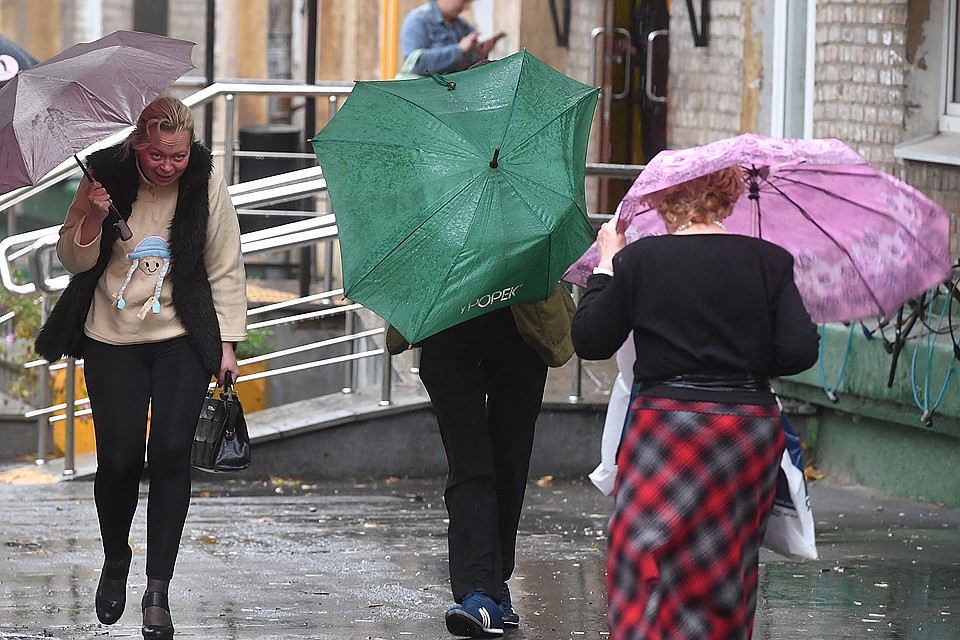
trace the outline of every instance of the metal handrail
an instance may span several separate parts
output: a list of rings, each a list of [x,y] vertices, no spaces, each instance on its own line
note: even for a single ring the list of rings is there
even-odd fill
[[[309,85],[292,82],[252,82],[216,83],[200,90],[183,100],[188,107],[198,107],[221,98],[227,104],[223,150],[213,154],[223,156],[228,184],[234,174],[234,159],[249,154],[236,151],[235,96],[240,95],[298,96],[308,98],[325,97],[329,99],[331,115],[335,112],[338,100],[351,92],[354,83],[338,82]],[[60,225],[4,238],[0,243],[0,282],[9,290],[23,295],[60,290],[68,280],[67,276],[48,277],[49,262],[41,259],[41,252],[49,254],[57,239]],[[239,212],[254,213],[261,207],[324,193],[326,183],[319,165],[229,186],[230,195]],[[333,242],[339,236],[334,215],[311,215],[307,212],[296,212],[309,218],[241,235],[241,245],[244,255]],[[241,376],[238,381],[259,379],[331,364],[346,364],[347,380],[343,392],[353,391],[353,363],[361,359],[382,356],[381,404],[391,404],[391,357],[382,347],[355,352],[352,345],[348,354]],[[80,172],[71,158],[56,168],[35,185],[0,196],[0,212]],[[242,360],[240,364],[267,360],[339,343],[353,344],[385,333],[384,327],[353,332],[331,339]],[[347,318],[345,326],[352,326],[354,314],[363,308],[360,304],[349,303],[331,308],[251,323],[247,327],[251,329],[343,314]],[[643,166],[609,163],[587,163],[587,176],[633,179],[642,171]],[[250,309],[249,317],[301,305],[321,299],[328,300],[343,294],[343,290],[327,287],[329,291]],[[71,409],[63,416],[45,417],[67,408],[66,403],[29,412],[45,423],[64,420],[69,424],[74,416],[87,414],[89,409],[75,410],[87,400],[83,398],[69,403]],[[34,283],[16,283],[9,264],[22,259],[30,260]],[[576,372],[568,401],[575,403],[581,400],[581,363],[576,356],[570,365]],[[56,369],[67,368],[72,376],[73,358],[64,363],[48,363],[39,360],[26,364],[29,368],[42,366],[44,380]],[[119,142],[130,132],[128,128],[85,150],[82,156]],[[258,151],[250,154],[262,157],[312,157],[308,154]],[[38,464],[45,462],[45,429],[41,429],[38,439]],[[610,218],[609,214],[590,214],[594,223]],[[72,450],[64,474],[73,473]]]

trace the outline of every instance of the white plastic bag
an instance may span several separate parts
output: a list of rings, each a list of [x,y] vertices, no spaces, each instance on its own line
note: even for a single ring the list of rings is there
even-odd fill
[[[786,444],[781,460],[777,481],[776,496],[768,521],[766,533],[762,546],[781,555],[796,559],[817,559],[814,523],[810,500],[805,478],[802,451],[799,438],[785,414],[781,414]]]
[[[611,392],[601,439],[601,462],[588,476],[595,486],[606,495],[610,495],[614,488],[617,471],[616,457],[623,434],[634,379],[633,368],[636,357],[632,331],[616,355],[618,374]]]

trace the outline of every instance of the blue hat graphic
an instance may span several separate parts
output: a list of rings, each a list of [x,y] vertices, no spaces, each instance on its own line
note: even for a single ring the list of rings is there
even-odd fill
[[[155,257],[170,258],[169,246],[163,238],[156,236],[149,236],[141,241],[134,250],[127,254],[127,257],[132,260],[147,257]]]

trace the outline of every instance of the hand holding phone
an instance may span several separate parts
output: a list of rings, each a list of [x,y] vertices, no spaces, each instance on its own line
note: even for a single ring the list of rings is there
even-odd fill
[[[483,59],[487,57],[490,52],[496,45],[499,40],[506,36],[505,32],[501,31],[489,38],[478,42],[477,45],[477,51],[480,58]]]

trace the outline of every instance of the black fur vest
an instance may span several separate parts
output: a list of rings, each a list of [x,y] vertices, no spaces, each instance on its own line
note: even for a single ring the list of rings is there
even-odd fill
[[[187,168],[179,180],[179,197],[170,230],[171,271],[172,301],[177,315],[187,330],[191,342],[200,355],[205,368],[213,375],[219,371],[222,355],[220,332],[207,273],[203,261],[209,212],[208,183],[212,168],[212,155],[201,143],[193,141]],[[52,363],[65,355],[83,357],[84,325],[97,284],[110,259],[119,232],[107,218],[103,223],[99,257],[96,265],[88,271],[75,275],[61,295],[36,340],[36,352]],[[97,152],[90,156],[89,165],[95,178],[101,182],[110,194],[114,205],[124,219],[128,219],[139,188],[140,178],[133,152],[124,158],[120,144]]]

